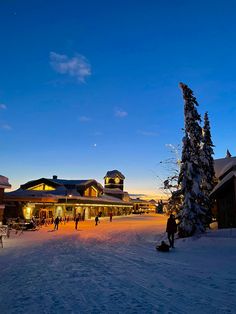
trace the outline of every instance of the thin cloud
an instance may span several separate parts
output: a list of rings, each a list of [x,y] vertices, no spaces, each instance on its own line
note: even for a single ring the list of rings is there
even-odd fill
[[[80,122],[87,122],[91,121],[91,118],[90,118],[86,116],[80,116],[79,119]]]
[[[115,116],[119,118],[123,118],[127,116],[128,114],[126,111],[122,110],[116,110],[115,112]]]
[[[7,106],[4,104],[0,104],[0,109],[4,109],[3,110],[7,109]]]
[[[8,130],[8,131],[13,129],[12,128],[9,124],[2,124],[1,127],[1,129]]]
[[[156,132],[148,131],[139,131],[136,133],[143,135],[144,136],[148,136],[153,137],[158,136],[160,135]]]
[[[90,76],[91,74],[91,66],[87,59],[82,55],[78,54],[76,54],[72,57],[71,58],[66,55],[59,54],[54,52],[50,52],[50,64],[55,71],[61,74],[69,75],[71,77],[75,78],[78,82],[83,83],[85,83],[86,78]]]

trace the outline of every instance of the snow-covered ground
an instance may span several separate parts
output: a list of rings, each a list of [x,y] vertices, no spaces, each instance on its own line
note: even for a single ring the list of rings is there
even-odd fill
[[[112,223],[105,219],[95,228],[93,220],[80,223],[78,231],[74,230],[73,222],[60,226],[58,231],[52,231],[52,227],[45,227],[38,231],[32,232],[28,231],[20,235],[12,234],[10,239],[4,241],[4,249],[0,249],[0,314],[19,313],[148,313],[236,313],[236,229],[212,231],[201,237],[177,240],[175,249],[168,253],[160,253],[155,250],[155,246],[165,235],[166,217],[159,215],[146,215],[114,218]]]

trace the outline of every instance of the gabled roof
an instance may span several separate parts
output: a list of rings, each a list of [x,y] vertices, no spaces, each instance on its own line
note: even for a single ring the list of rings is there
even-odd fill
[[[125,178],[125,177],[120,171],[116,170],[111,170],[113,171],[108,171],[105,176],[104,178],[108,177],[110,178],[114,178],[119,177],[119,178],[124,180]]]
[[[25,190],[36,185],[38,185],[42,183],[44,183],[55,188],[56,188],[62,185],[63,184],[60,184],[53,181],[55,180],[45,178],[42,178],[38,179],[29,181],[26,183],[20,186],[21,189]]]
[[[218,191],[222,189],[224,185],[234,178],[236,178],[236,171],[232,171],[230,172],[215,186],[213,190],[210,194],[210,196],[214,196]]]
[[[30,181],[20,186],[21,189],[26,190],[29,188],[39,184],[44,183],[55,188],[56,189],[62,188],[62,187],[67,190],[75,190],[82,191],[88,187],[92,185],[95,185],[98,189],[98,190],[102,191],[102,186],[97,181],[92,179],[82,180],[75,180],[57,179],[41,178],[39,179]]]
[[[214,165],[215,175],[218,180],[227,170],[230,164],[234,163],[236,166],[236,157],[224,157],[226,158],[215,159],[214,161]]]
[[[236,159],[231,160],[225,167],[223,167],[219,175],[219,179],[222,180],[224,177],[225,176],[229,173],[234,170],[236,170]]]

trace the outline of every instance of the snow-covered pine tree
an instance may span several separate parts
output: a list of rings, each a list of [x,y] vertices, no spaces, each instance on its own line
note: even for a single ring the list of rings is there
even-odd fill
[[[201,155],[200,153],[201,158],[202,180],[202,184],[201,186],[204,197],[203,202],[204,206],[207,208],[206,223],[207,227],[209,225],[212,219],[212,213],[211,211],[212,207],[212,203],[209,196],[211,191],[213,190],[215,178],[214,165],[213,155],[214,153],[213,148],[214,146],[212,142],[210,129],[210,125],[207,111],[204,116],[204,121],[202,142]]]
[[[206,226],[205,222],[206,218],[207,210],[203,205],[203,195],[201,191],[201,181],[202,183],[201,172],[200,152],[202,137],[202,129],[200,125],[201,119],[197,111],[196,106],[198,106],[197,100],[193,95],[192,90],[186,85],[180,82],[180,88],[182,89],[184,101],[185,135],[183,139],[182,160],[182,164],[179,179],[183,201],[178,217],[179,221],[179,235],[182,237],[190,236],[196,233],[200,233],[205,231]]]

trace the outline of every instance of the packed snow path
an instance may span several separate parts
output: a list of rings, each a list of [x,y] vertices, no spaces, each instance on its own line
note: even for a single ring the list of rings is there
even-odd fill
[[[84,222],[80,223],[78,231],[74,230],[73,222],[60,226],[58,231],[53,232],[51,226],[43,228],[39,231],[31,232],[25,232],[21,235],[13,235],[9,240],[5,240],[5,248],[0,250],[0,314],[41,313],[146,313],[236,313],[236,230],[221,230],[207,233],[204,237],[176,241],[176,248],[168,253],[160,253],[155,250],[155,246],[164,236],[166,217],[159,215],[152,216],[146,215],[115,218],[111,224],[106,218],[95,228],[93,221]]]

